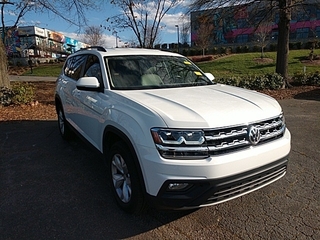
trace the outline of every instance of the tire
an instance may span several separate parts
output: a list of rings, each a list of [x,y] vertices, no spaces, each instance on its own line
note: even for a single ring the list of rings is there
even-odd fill
[[[136,168],[134,163],[135,159],[126,145],[122,142],[116,142],[111,148],[107,156],[107,165],[110,184],[115,199],[117,204],[120,208],[126,212],[131,213],[137,214],[142,212],[144,208],[145,204],[145,200],[143,188]]]
[[[61,135],[63,139],[68,140],[72,138],[72,133],[68,124],[65,117],[63,110],[61,106],[60,105],[57,109],[58,120],[58,124],[60,135]]]

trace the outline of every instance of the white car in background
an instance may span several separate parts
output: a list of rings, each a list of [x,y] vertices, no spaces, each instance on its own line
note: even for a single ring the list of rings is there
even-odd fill
[[[178,54],[156,50],[119,48],[107,50],[101,47],[94,47],[76,52],[68,57],[57,80],[55,98],[60,132],[63,138],[69,138],[72,129],[104,155],[110,181],[116,202],[123,210],[133,213],[140,212],[147,203],[167,209],[188,209],[217,204],[244,195],[267,185],[283,177],[286,172],[291,139],[281,108],[277,101],[270,97],[257,92],[215,83],[212,74],[206,74],[187,58]]]

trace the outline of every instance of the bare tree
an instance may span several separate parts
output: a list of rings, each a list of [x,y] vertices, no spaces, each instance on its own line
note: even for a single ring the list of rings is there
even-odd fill
[[[69,24],[77,26],[81,29],[81,26],[85,25],[87,21],[85,15],[85,9],[94,9],[99,4],[98,1],[88,0],[66,0],[62,1],[42,0],[13,0],[11,1],[1,0],[0,4],[2,4],[1,7],[2,43],[6,43],[5,42],[7,27],[5,24],[5,20],[6,12],[7,8],[10,9],[11,15],[16,16],[14,23],[9,27],[16,28],[19,24],[20,20],[27,14],[30,12],[46,13],[51,14],[64,20]],[[9,79],[7,75],[7,61],[1,61],[0,70],[0,86],[10,86]],[[0,47],[1,55],[5,53],[4,47]]]
[[[257,40],[259,47],[260,45],[261,51],[261,58],[264,58],[264,49],[268,44],[271,39],[270,37],[272,29],[272,23],[268,21],[261,23],[257,28],[255,32],[255,33]]]
[[[202,55],[205,55],[205,49],[209,47],[211,42],[210,41],[212,37],[212,34],[214,27],[210,22],[208,17],[206,16],[201,16],[199,19],[200,26],[199,27],[197,33],[197,38],[195,42],[196,42],[197,46],[199,46],[202,50]]]
[[[252,6],[256,16],[258,15],[262,17],[260,22],[257,23],[260,24],[262,20],[268,18],[275,12],[277,12],[279,16],[278,25],[278,38],[277,51],[276,68],[276,72],[282,75],[285,78],[284,87],[289,85],[288,80],[288,67],[289,45],[290,24],[292,12],[298,8],[301,11],[305,5],[310,4],[319,5],[320,1],[316,0],[263,0],[259,1],[237,0],[220,0],[216,1],[202,0],[194,0],[190,7],[193,10],[206,9],[210,9],[214,10],[228,6],[234,6],[230,8],[233,12],[229,12],[226,14],[236,14],[236,10],[242,10],[241,7],[237,8],[237,6],[244,5],[248,6]]]
[[[183,45],[187,45],[189,43],[190,27],[190,22],[186,23],[185,22],[182,24],[181,35],[181,41]]]
[[[105,41],[103,38],[103,28],[102,28],[98,26],[89,26],[84,29],[84,31],[82,41],[92,46],[101,46],[105,45]]]
[[[107,21],[110,25],[109,30],[115,29],[120,31],[123,29],[131,29],[136,37],[140,47],[147,48],[153,48],[155,42],[159,32],[160,23],[167,12],[179,4],[182,0],[112,0],[111,3],[120,8],[122,12],[118,15],[108,18]]]

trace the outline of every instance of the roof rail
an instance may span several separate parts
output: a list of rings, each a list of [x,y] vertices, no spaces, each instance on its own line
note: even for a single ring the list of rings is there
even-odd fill
[[[81,48],[80,51],[83,50],[88,50],[95,49],[99,51],[106,52],[108,51],[103,47],[101,46],[89,46],[91,47]]]

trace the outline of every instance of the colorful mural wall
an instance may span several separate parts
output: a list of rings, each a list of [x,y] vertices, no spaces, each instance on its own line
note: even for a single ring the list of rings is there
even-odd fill
[[[10,28],[6,28],[5,32],[6,34],[5,42],[6,52],[8,56],[21,57],[26,57],[26,51],[28,55],[38,55],[44,57],[58,57],[62,55],[70,54],[76,51],[89,46],[89,45],[81,42],[77,40],[66,36],[58,32],[53,31],[46,29],[33,26],[27,26],[25,27]],[[30,54],[30,49],[32,49],[34,53]]]
[[[211,44],[249,43],[255,40],[255,35],[257,23],[261,22],[263,17],[252,10],[257,8],[255,4],[246,6],[247,5],[223,8],[215,10],[208,10],[193,12],[191,14],[191,39],[192,45],[195,45],[197,38],[197,32],[201,23],[200,19],[204,16],[209,16],[210,20],[209,24],[213,25]],[[296,9],[292,15],[290,35],[290,41],[296,41],[314,38],[320,38],[320,9],[310,5],[308,6],[304,6],[303,10]],[[279,15],[275,13],[273,18],[269,21],[268,25],[270,26],[270,36],[273,40],[277,40],[277,23],[279,19]]]

